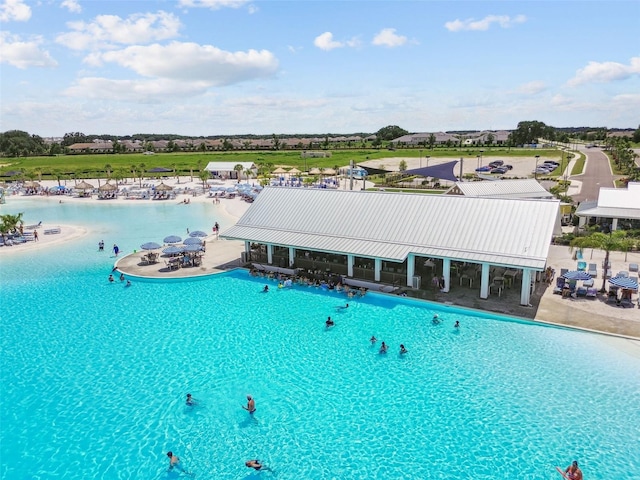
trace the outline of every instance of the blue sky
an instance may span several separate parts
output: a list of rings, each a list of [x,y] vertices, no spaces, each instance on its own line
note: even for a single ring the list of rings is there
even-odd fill
[[[142,0],[138,1],[90,0],[0,0],[0,131],[18,129],[44,136],[59,136],[76,130],[88,134],[172,133],[190,135],[328,133],[374,132],[387,125],[397,125],[412,132],[457,130],[514,129],[521,120],[538,120],[554,126],[605,126],[611,128],[637,128],[640,122],[640,1],[470,1],[344,1]]]

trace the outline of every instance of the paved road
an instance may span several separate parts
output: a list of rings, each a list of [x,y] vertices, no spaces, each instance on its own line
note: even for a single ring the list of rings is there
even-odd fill
[[[598,148],[580,148],[580,151],[587,156],[585,171],[582,175],[570,177],[583,183],[580,192],[573,196],[574,202],[579,203],[585,201],[597,201],[600,187],[614,187],[614,179],[607,156]]]

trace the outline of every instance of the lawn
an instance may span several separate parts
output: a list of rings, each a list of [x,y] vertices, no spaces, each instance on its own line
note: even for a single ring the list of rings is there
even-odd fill
[[[269,164],[273,166],[295,167],[305,172],[312,168],[331,168],[348,166],[351,160],[356,164],[369,160],[401,157],[420,158],[432,157],[451,158],[476,158],[480,149],[457,148],[413,149],[370,149],[332,150],[329,158],[302,158],[300,150],[286,151],[253,151],[156,153],[152,155],[146,155],[142,153],[44,156],[40,157],[1,158],[0,163],[0,175],[9,171],[35,172],[37,177],[48,178],[103,178],[107,176],[108,164],[112,173],[119,170],[129,175],[132,170],[148,170],[155,167],[163,167],[171,169],[182,175],[196,174],[210,162],[254,162],[258,164]],[[511,158],[538,155],[552,158],[561,156],[561,151],[553,149],[539,150],[508,148],[484,148],[483,156]]]

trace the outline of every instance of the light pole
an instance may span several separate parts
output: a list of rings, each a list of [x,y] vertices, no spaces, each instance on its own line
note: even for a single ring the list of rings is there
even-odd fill
[[[426,158],[426,167],[430,166],[429,165],[429,163],[430,155],[427,155]]]
[[[534,177],[537,181],[537,170],[539,158],[540,157],[539,155],[535,155],[536,162],[535,167],[534,173]]]
[[[484,150],[481,149],[480,152],[480,166],[482,166],[482,158]]]
[[[480,165],[480,159],[481,157],[479,153],[477,156],[477,169],[479,169]]]
[[[420,168],[422,168],[422,154],[423,150],[421,149],[419,150],[420,156]]]

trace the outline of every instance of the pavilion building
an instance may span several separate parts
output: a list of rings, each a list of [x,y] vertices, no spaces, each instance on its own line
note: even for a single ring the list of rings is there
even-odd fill
[[[421,289],[422,277],[443,279],[443,293],[450,290],[452,276],[457,276],[460,281],[479,282],[479,298],[486,299],[499,278],[503,281],[521,280],[520,305],[528,305],[537,273],[544,271],[558,213],[559,200],[512,198],[482,198],[459,195],[430,195],[403,193],[266,187],[237,223],[222,234],[223,238],[245,241],[244,260],[259,262],[267,267],[297,269],[338,274],[347,280],[358,279]]]

